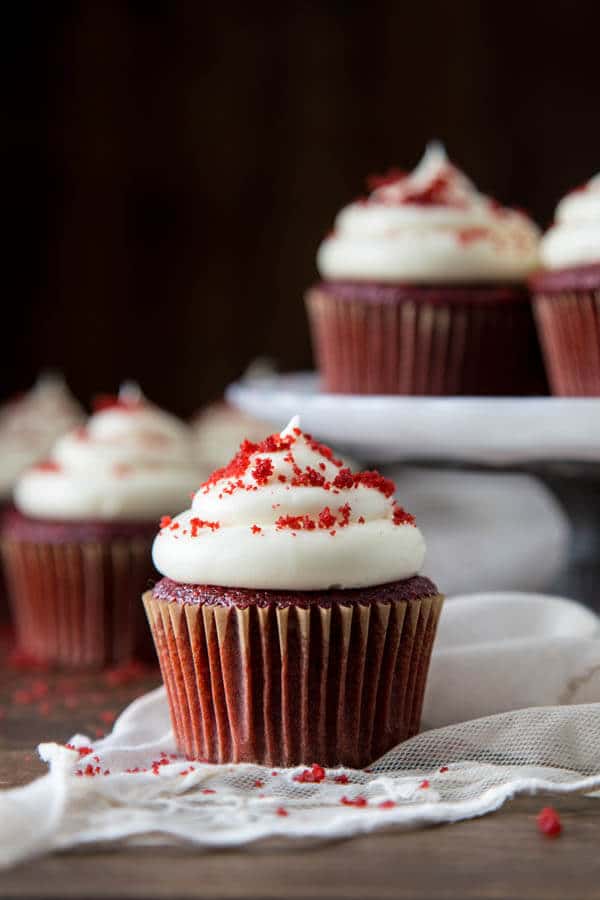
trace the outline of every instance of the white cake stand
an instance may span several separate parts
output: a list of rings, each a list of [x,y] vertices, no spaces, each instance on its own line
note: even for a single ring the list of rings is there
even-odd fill
[[[227,399],[246,413],[273,423],[274,429],[281,429],[293,415],[299,414],[303,429],[370,465],[394,467],[389,473],[397,482],[399,500],[416,514],[428,538],[430,570],[449,593],[478,590],[557,590],[600,607],[600,511],[600,441],[600,398],[509,397],[503,398],[334,395],[321,392],[315,373],[299,373],[246,379],[229,386]]]

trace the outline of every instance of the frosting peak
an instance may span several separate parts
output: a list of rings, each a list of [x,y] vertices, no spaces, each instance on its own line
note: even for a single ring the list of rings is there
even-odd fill
[[[47,455],[57,438],[73,427],[83,419],[83,411],[69,390],[62,376],[54,373],[46,373],[41,375],[30,390],[5,404],[0,410],[0,495],[3,499],[9,496],[20,473]]]
[[[333,280],[362,280],[379,282],[460,283],[495,281],[508,282],[522,280],[537,264],[538,230],[528,217],[518,211],[502,207],[493,199],[478,192],[475,186],[447,157],[441,143],[431,143],[414,171],[409,174],[394,170],[383,176],[372,176],[367,180],[372,194],[344,208],[336,218],[335,231],[319,246],[317,265],[323,277]]]
[[[375,472],[353,472],[326,447],[301,431],[297,417],[279,434],[273,434],[260,443],[243,442],[237,454],[227,466],[216,471],[195,493],[191,508],[174,519],[164,519],[153,549],[154,563],[161,573],[178,582],[263,589],[308,590],[370,586],[413,576],[418,572],[424,558],[424,541],[411,516],[394,501],[394,483]]]
[[[596,263],[600,262],[600,173],[585,184],[566,195],[557,206],[555,218],[555,222],[542,238],[540,249],[542,262],[547,268],[552,269]]]
[[[184,502],[196,480],[191,432],[186,425],[148,402],[138,390],[126,385],[117,397],[102,396],[94,402],[97,410],[85,424],[57,440],[49,460],[25,473],[18,483],[15,492],[15,504],[24,514],[39,518],[62,519],[151,520],[166,510],[173,511]]]

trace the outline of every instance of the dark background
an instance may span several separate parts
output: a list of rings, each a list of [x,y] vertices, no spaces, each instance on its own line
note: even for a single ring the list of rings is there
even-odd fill
[[[338,209],[363,191],[365,174],[392,166],[413,167],[430,136],[444,139],[451,157],[487,192],[529,211],[545,226],[560,195],[600,170],[600,17],[597,2],[350,2],[334,3],[272,4],[183,2],[19,3],[3,6],[3,161],[5,212],[4,345],[1,396],[28,386],[42,367],[61,367],[81,400],[116,387],[123,377],[137,378],[150,398],[184,415],[218,395],[258,353],[274,356],[285,370],[308,367],[311,354],[301,295],[315,275],[314,252]]]

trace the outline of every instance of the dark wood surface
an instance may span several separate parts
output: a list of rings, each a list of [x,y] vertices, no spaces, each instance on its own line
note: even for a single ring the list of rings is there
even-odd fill
[[[382,834],[302,849],[270,844],[246,850],[204,852],[183,847],[130,849],[93,849],[57,854],[26,863],[0,875],[0,898],[89,898],[95,900],[122,898],[241,898],[337,898],[491,898],[600,898],[600,801],[576,796],[552,802],[562,815],[563,833],[558,839],[545,838],[537,832],[535,815],[548,801],[547,797],[519,798],[495,814],[476,820],[413,832]],[[47,672],[27,672],[17,658],[0,670],[0,784],[4,787],[22,784],[45,771],[34,750],[37,741],[51,739],[63,741],[76,731],[94,735],[110,728],[110,720],[131,698],[159,683],[156,670],[136,670],[78,676],[55,675]]]

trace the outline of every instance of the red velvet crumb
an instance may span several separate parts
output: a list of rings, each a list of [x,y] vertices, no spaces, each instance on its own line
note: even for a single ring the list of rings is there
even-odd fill
[[[537,816],[537,825],[539,831],[549,837],[556,837],[561,834],[562,827],[560,817],[556,810],[551,807],[544,807]]]

